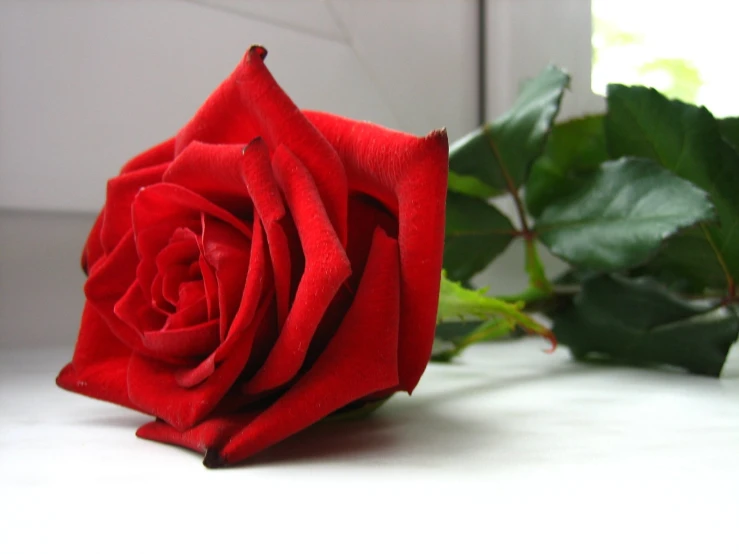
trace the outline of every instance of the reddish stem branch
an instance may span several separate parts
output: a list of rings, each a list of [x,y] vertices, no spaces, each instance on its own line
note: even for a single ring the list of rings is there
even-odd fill
[[[712,249],[723,271],[727,284],[727,298],[722,301],[722,305],[728,305],[734,303],[736,300],[736,283],[727,265],[721,252],[711,236],[710,231],[705,224],[701,224],[700,227],[705,237]]]
[[[529,226],[524,207],[515,182],[504,164],[497,145],[493,138],[486,134],[487,138],[492,151],[500,168],[508,191],[512,196],[519,219],[521,227],[521,234],[527,242],[533,241],[534,235]]]

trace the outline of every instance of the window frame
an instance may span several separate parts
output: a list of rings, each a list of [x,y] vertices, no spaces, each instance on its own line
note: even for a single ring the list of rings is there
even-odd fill
[[[549,64],[554,64],[568,71],[572,78],[570,89],[565,96],[560,117],[567,118],[603,111],[605,107],[604,98],[593,93],[591,85],[592,61],[592,15],[591,0],[479,0],[486,3],[485,12],[486,41],[484,45],[487,70],[484,86],[486,119],[491,120],[506,111],[513,103],[523,81],[536,75]]]

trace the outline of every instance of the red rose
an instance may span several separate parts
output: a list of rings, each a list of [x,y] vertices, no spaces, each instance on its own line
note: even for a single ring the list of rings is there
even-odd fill
[[[204,451],[208,467],[236,463],[354,402],[414,389],[427,364],[433,340],[441,270],[448,155],[447,137],[442,130],[421,138],[323,113],[300,111],[279,87],[262,62],[267,52],[256,45],[248,51],[243,61],[175,137],[135,157],[108,183],[106,202],[88,238],[83,257],[86,301],[73,360],[56,379],[60,387],[151,414],[157,420],[138,429],[138,436]]]

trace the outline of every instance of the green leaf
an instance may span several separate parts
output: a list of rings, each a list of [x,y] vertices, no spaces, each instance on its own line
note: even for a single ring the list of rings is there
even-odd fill
[[[734,147],[735,150],[739,151],[739,117],[731,117],[729,118],[719,119],[718,122],[721,133],[725,140]]]
[[[460,281],[466,281],[487,266],[500,254],[505,250],[515,235],[516,229],[507,217],[496,208],[484,200],[449,191],[447,196],[446,213],[446,234],[444,252],[444,266],[451,278]]]
[[[575,178],[577,173],[593,170],[608,159],[603,123],[604,115],[593,115],[567,121],[555,126],[547,142],[545,152],[534,164],[525,186],[525,199],[527,209],[534,217],[538,217],[547,205],[576,191],[581,183]]]
[[[636,270],[633,274],[637,276],[650,275],[674,291],[689,294],[720,293],[725,287],[726,281],[723,269],[719,263],[714,252],[710,248],[706,248],[706,239],[702,228],[688,228],[670,238],[666,242],[658,251],[654,258]]]
[[[608,112],[605,123],[607,144],[611,155],[615,157],[627,155],[651,158],[676,174],[692,182],[710,194],[716,209],[718,224],[706,225],[706,240],[703,247],[707,252],[713,250],[719,261],[735,280],[739,275],[739,232],[735,232],[739,218],[739,153],[723,138],[721,126],[707,109],[668,99],[653,89],[612,85],[608,89]]]
[[[468,196],[486,200],[490,198],[496,194],[496,190],[488,186],[477,178],[472,176],[459,175],[450,170],[448,180],[448,190],[454,192]]]
[[[739,322],[734,311],[723,308],[714,308],[688,303],[674,296],[653,281],[647,279],[631,280],[622,277],[606,275],[586,281],[570,308],[554,316],[554,332],[560,342],[568,346],[575,357],[590,359],[604,358],[639,365],[665,364],[684,368],[693,373],[715,376],[720,375],[727,353],[739,334]]]
[[[510,110],[490,124],[473,132],[450,147],[450,170],[457,174],[474,177],[497,194],[520,186],[527,180],[532,163],[543,152],[546,140],[559,109],[564,91],[569,83],[569,76],[558,68],[550,66],[535,78],[525,82],[516,101]]]
[[[707,195],[689,182],[676,176],[649,160],[625,158],[621,160],[603,163],[600,169],[585,177],[579,192],[550,205],[545,209],[537,223],[538,238],[556,255],[575,265],[598,270],[615,270],[633,266],[643,262],[656,250],[664,239],[682,228],[712,218],[713,212]]]
[[[466,320],[505,320],[511,324],[511,328],[518,326],[530,333],[540,335],[548,339],[555,346],[556,342],[550,330],[527,315],[523,311],[524,303],[511,303],[485,295],[485,290],[472,290],[464,288],[458,283],[449,280],[444,272],[442,272],[437,321],[442,322]]]

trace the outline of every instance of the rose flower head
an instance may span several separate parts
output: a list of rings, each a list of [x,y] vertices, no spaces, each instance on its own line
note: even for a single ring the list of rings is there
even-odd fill
[[[449,145],[444,130],[418,137],[325,113],[300,111],[275,81],[264,64],[266,49],[253,45],[233,73],[215,91],[189,122],[172,138],[134,157],[107,185],[106,202],[91,231],[82,256],[86,299],[73,360],[59,374],[56,382],[65,389],[141,411],[156,419],[137,430],[140,437],[179,445],[204,453],[208,468],[236,464],[341,409],[415,388],[428,362],[433,342],[441,271]]]

